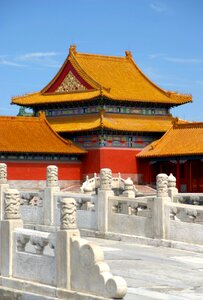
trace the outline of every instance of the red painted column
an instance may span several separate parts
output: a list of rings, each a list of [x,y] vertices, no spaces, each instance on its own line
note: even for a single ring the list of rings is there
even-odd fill
[[[176,179],[178,191],[180,191],[180,162],[181,161],[177,160],[176,167]]]

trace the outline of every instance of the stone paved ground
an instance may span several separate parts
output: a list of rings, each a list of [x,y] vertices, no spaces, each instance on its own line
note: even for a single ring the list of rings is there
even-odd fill
[[[107,261],[109,265],[113,274],[123,276],[127,282],[128,286],[128,292],[124,300],[131,300],[168,299],[172,300],[191,299],[195,300],[199,299],[203,300],[203,253],[198,253],[175,249],[160,247],[155,247],[137,244],[93,238],[87,238],[103,247],[106,262]]]

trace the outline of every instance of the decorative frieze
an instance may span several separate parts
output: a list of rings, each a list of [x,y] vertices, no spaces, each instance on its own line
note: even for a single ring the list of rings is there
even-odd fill
[[[167,197],[168,195],[168,176],[166,174],[162,173],[156,176],[156,180],[157,196],[160,197]]]
[[[56,92],[64,92],[79,91],[83,91],[88,89],[75,77],[71,71],[69,71],[67,75],[61,84],[56,90]]]
[[[75,199],[71,198],[62,198],[60,204],[61,202],[61,229],[65,230],[70,229],[75,229],[77,228],[76,217],[76,203]]]
[[[20,217],[20,213],[19,209],[20,203],[20,195],[18,190],[16,189],[7,189],[5,193],[4,194],[4,215],[5,219],[19,219]]]
[[[4,184],[7,183],[7,165],[4,163],[0,163],[0,184]]]
[[[103,190],[111,190],[112,188],[112,173],[111,169],[105,168],[104,168],[100,170],[100,189]]]
[[[54,187],[58,186],[58,167],[54,165],[51,165],[47,167],[47,187]]]

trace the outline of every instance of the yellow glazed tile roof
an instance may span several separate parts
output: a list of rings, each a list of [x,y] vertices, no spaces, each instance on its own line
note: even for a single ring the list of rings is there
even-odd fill
[[[15,104],[31,106],[39,104],[56,103],[72,102],[76,101],[87,100],[96,98],[100,95],[100,91],[94,90],[86,90],[88,91],[80,92],[65,93],[47,94],[43,94],[40,92],[32,93],[19,97],[13,97],[12,99],[12,103]]]
[[[67,141],[63,139],[57,134],[55,133],[46,120],[44,116],[41,115],[40,117],[13,117],[1,116],[0,119],[0,152],[35,153],[70,154],[81,154],[87,152],[75,145],[71,141]]]
[[[59,117],[53,117],[47,118],[52,128],[57,132],[72,132],[81,131],[92,130],[103,127],[104,128],[121,131],[144,132],[163,132],[167,131],[170,127],[172,123],[173,119],[172,117],[163,117],[155,116],[157,117],[147,116],[143,116],[128,114],[120,114],[103,113],[99,114],[95,114],[77,116]]]
[[[131,54],[128,50],[125,57],[108,56],[102,55],[85,54],[76,52],[76,47],[72,46],[71,45],[69,54],[63,65],[57,74],[53,79],[41,92],[12,98],[12,103],[22,105],[35,105],[43,103],[51,103],[68,102],[94,99],[99,96],[110,99],[124,101],[147,102],[162,103],[174,105],[178,105],[192,101],[192,96],[164,90],[160,88],[147,78],[134,62]],[[56,92],[51,94],[45,92],[60,76],[68,63],[72,65],[76,71],[92,88],[91,90],[76,92],[66,92],[61,94]]]
[[[203,155],[203,123],[188,123],[182,124],[176,123],[165,133],[161,139],[152,143],[145,148],[136,156],[141,158],[160,157],[180,156],[197,155]]]

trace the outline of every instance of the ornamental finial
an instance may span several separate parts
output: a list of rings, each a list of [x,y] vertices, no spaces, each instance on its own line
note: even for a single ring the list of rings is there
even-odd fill
[[[132,58],[132,54],[131,51],[127,50],[125,52],[126,58]]]
[[[70,45],[69,52],[70,54],[72,52],[74,54],[78,53],[76,51],[76,45]]]

